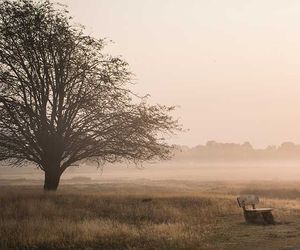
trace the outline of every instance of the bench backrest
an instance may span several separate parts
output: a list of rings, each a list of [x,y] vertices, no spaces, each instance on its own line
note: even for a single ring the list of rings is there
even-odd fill
[[[251,206],[255,207],[255,205],[259,203],[259,199],[258,196],[254,195],[243,195],[237,198],[237,199],[239,206],[245,208],[245,206],[249,205],[253,205]]]

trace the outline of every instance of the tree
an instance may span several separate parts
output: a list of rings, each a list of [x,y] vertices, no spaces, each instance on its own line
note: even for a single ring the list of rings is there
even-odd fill
[[[36,2],[29,0],[0,0],[0,161],[21,165],[33,163],[45,172],[44,190],[57,190],[61,174],[70,166],[85,159],[90,159],[102,163],[121,161],[125,160],[137,163],[153,159],[164,159],[169,156],[172,147],[165,142],[165,135],[181,129],[177,121],[173,119],[169,112],[175,108],[159,105],[151,105],[147,103],[145,98],[139,97],[130,91],[129,85],[131,80],[131,75],[126,62],[119,57],[114,57],[103,52],[105,40],[85,35],[84,28],[71,24],[72,20],[65,9],[55,6],[48,1]]]

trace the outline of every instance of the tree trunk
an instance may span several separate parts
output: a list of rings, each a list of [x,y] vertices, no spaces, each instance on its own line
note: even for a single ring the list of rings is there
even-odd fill
[[[46,169],[45,172],[44,189],[46,191],[56,191],[59,184],[61,173],[59,168],[55,168],[53,169]]]

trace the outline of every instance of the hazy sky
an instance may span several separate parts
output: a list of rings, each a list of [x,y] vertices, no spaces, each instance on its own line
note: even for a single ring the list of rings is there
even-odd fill
[[[284,141],[300,142],[300,1],[296,0],[151,0],[60,0],[59,2],[66,4],[77,22],[86,26],[89,33],[97,37],[107,37],[115,42],[109,48],[112,53],[123,56],[130,64],[132,70],[136,75],[138,85],[134,88],[141,94],[149,93],[153,102],[171,105],[181,105],[176,114],[189,131],[172,140],[172,142],[189,145],[203,144],[208,140],[215,140],[225,142],[239,142],[250,141],[255,147],[263,147],[269,144],[278,144]]]

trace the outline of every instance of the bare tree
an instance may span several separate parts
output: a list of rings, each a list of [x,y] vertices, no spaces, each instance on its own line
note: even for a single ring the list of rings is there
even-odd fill
[[[57,190],[61,174],[70,166],[84,159],[92,159],[103,163],[127,160],[135,162],[145,161],[155,158],[164,158],[168,157],[171,147],[165,142],[164,135],[168,134],[180,129],[178,122],[171,117],[169,113],[174,108],[158,105],[150,105],[142,98],[138,97],[127,88],[131,78],[127,63],[120,58],[108,55],[103,52],[104,40],[94,38],[84,34],[84,28],[73,25],[67,11],[60,7],[56,7],[48,1],[36,2],[29,0],[0,0],[0,160],[15,164],[21,164],[34,163],[45,172],[44,190]]]

